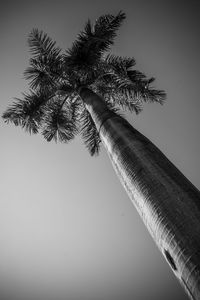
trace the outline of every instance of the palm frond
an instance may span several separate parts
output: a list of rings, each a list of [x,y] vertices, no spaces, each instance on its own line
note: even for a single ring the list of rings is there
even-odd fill
[[[125,69],[121,70],[121,68],[117,68],[114,70],[112,70],[107,73],[100,78],[96,80],[95,85],[96,83],[96,89],[98,93],[102,95],[105,99],[112,103],[115,106],[119,107],[124,110],[129,110],[130,112],[134,112],[137,114],[141,112],[142,110],[142,104],[141,100],[138,96],[138,94],[135,90],[133,84],[126,74],[126,70]]]
[[[129,77],[128,75],[132,68],[135,64],[135,59],[133,58],[117,56],[115,55],[109,54],[102,60],[101,71],[101,75],[96,79],[96,83],[99,84],[103,84],[107,86],[110,86],[114,92],[116,88],[119,89],[123,88],[124,86],[128,86],[132,85],[132,81]]]
[[[30,94],[23,94],[24,98],[24,99],[15,98],[16,100],[5,112],[2,117],[5,121],[5,122],[9,123],[10,122],[17,126],[21,126],[27,131],[34,134],[37,133],[41,125],[43,113],[42,109],[44,104],[49,99],[50,95],[44,94],[45,93],[34,92],[32,90]]]
[[[125,93],[118,91],[114,92],[110,95],[111,102],[112,100],[113,105],[116,105],[125,111],[136,112],[134,113],[139,114],[143,109],[141,101],[135,97],[129,95],[125,95]]]
[[[35,56],[50,56],[56,58],[59,56],[61,50],[59,47],[55,47],[56,43],[56,42],[51,39],[51,38],[47,36],[47,34],[42,31],[37,30],[36,28],[32,30],[28,38],[28,44],[30,48],[31,53]]]
[[[104,62],[106,66],[105,71],[102,76],[96,79],[95,83],[99,87],[106,86],[107,90],[107,94],[112,100],[112,102],[118,105],[123,109],[127,109],[131,111],[135,111],[138,115],[142,110],[142,102],[157,102],[162,104],[166,97],[165,91],[155,89],[150,86],[155,79],[153,77],[148,79],[144,73],[131,69],[135,64],[135,60],[132,58],[125,58],[109,54],[105,57]]]
[[[61,49],[55,46],[56,43],[42,31],[40,31],[37,29],[33,29],[30,34],[28,39],[28,43],[30,48],[31,53],[33,54],[33,58],[30,59],[30,66],[25,70],[24,75],[26,79],[31,80],[30,85],[31,89],[36,89],[39,87],[41,90],[50,89],[58,83],[63,76],[62,63],[63,58],[60,53]]]
[[[147,89],[143,91],[142,96],[145,102],[157,102],[161,104],[163,104],[166,98],[166,94],[165,91],[161,90],[154,89],[150,88]]]
[[[72,95],[72,100],[70,105],[71,113],[71,118],[72,122],[76,123],[78,125],[76,126],[78,131],[79,131],[80,123],[80,116],[83,110],[82,103],[82,101],[79,96]]]
[[[83,67],[87,69],[87,71],[92,69],[91,68],[99,58],[100,55],[99,51],[94,51],[95,49],[94,48],[96,45],[93,34],[90,21],[88,20],[83,31],[80,33],[75,41],[72,45],[72,47],[67,50],[66,53],[65,60],[65,64],[67,68],[83,69]]]
[[[91,70],[95,70],[93,68],[100,59],[104,52],[108,50],[114,41],[114,37],[116,36],[116,32],[120,26],[125,17],[125,13],[119,12],[118,16],[108,15],[103,16],[96,20],[95,25],[94,23],[93,29],[90,21],[87,22],[84,29],[78,36],[76,40],[73,44],[71,48],[67,50],[67,55],[66,53],[65,61],[66,67],[71,68],[77,68],[78,70],[83,69],[87,70],[87,72],[91,72]]]
[[[121,89],[121,91],[118,87],[118,89],[111,87],[99,84],[98,85],[96,89],[97,93],[101,95],[105,100],[109,109],[118,114],[119,114],[119,109],[123,109],[125,111],[136,112],[134,113],[138,114],[142,111],[143,107],[142,106],[142,102],[136,97],[125,92],[125,90]]]
[[[66,79],[65,81],[61,81],[58,85],[57,83],[57,93],[60,94],[64,95],[73,93],[74,89],[72,85],[73,84],[70,84]]]
[[[42,133],[44,137],[47,141],[51,141],[53,139],[57,142],[58,139],[61,142],[67,142],[74,138],[74,137],[77,132],[76,123],[75,125],[74,120],[72,120],[70,115],[68,111],[64,109],[60,102],[53,100],[46,104],[45,110],[44,108],[45,112],[43,119],[44,124]]]
[[[100,150],[100,144],[101,140],[98,132],[95,125],[93,120],[89,113],[86,109],[84,109],[80,117],[80,129],[83,140],[91,156],[96,155],[98,155]]]
[[[128,70],[132,68],[136,63],[134,58],[126,57],[117,56],[112,54],[108,54],[105,58],[104,60],[107,65],[113,70],[118,73],[120,73],[124,75],[126,75]]]
[[[155,80],[154,76],[148,79],[146,77],[144,74],[138,71],[131,71],[127,73],[129,78],[132,81],[133,85],[133,89],[140,99],[144,101],[145,102],[156,102],[161,104],[165,101],[166,97],[166,95],[165,91],[161,90],[158,90],[152,87],[151,85]]]
[[[33,90],[34,89],[40,88],[42,90],[51,89],[56,87],[60,81],[64,79],[62,75],[62,65],[61,58],[57,58],[42,56],[38,56],[40,57],[32,58],[30,60],[30,66],[24,71],[24,75],[25,79],[30,80],[30,86]]]
[[[44,65],[41,59],[33,59],[30,61],[30,65],[24,72],[24,77],[28,80],[30,80],[30,84],[29,82],[31,88],[36,90],[37,89],[44,90],[51,89],[56,86],[54,81],[52,77],[50,75],[47,69],[48,67],[48,65]]]
[[[107,14],[102,16],[97,19],[94,25],[94,35],[97,40],[98,40],[102,50],[100,51],[104,52],[107,51],[114,42],[114,38],[116,37],[116,34],[126,16],[124,15],[126,14],[121,11],[115,16],[111,15],[112,14]]]
[[[147,80],[147,78],[145,74],[137,70],[128,70],[127,73],[129,79],[133,82],[138,82],[140,81]],[[151,78],[149,82],[153,82],[154,80],[154,78]]]

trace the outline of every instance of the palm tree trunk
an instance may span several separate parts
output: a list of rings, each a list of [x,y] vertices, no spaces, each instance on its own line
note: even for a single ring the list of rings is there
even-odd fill
[[[150,233],[175,274],[179,279],[192,299],[200,299],[200,193],[192,184],[166,157],[156,146],[134,128],[124,119],[108,110],[104,101],[100,97],[90,90],[86,88],[81,88],[80,94],[97,127],[100,132],[101,139],[109,155],[115,170],[133,203],[138,211]]]

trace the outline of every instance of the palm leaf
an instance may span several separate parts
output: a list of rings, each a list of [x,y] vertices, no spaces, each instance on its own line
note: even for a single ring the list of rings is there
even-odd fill
[[[52,41],[52,39],[51,38],[47,36],[47,34],[42,31],[40,31],[37,29],[33,29],[30,34],[28,38],[28,44],[30,48],[31,53],[35,56],[50,56],[56,58],[59,56],[61,50],[59,47],[55,47],[56,43],[57,42]]]
[[[123,75],[126,75],[128,70],[132,68],[136,63],[134,58],[126,57],[117,56],[112,54],[108,54],[105,58],[104,60],[107,65],[114,71]]]
[[[25,70],[24,75],[27,80],[30,80],[30,86],[32,89],[36,89],[38,88],[41,90],[45,90],[50,89],[53,87],[55,87],[55,84],[53,79],[48,72],[46,65],[43,64],[40,59],[36,60],[37,59],[32,59],[30,62],[30,66]]]
[[[75,123],[73,119],[72,121],[69,111],[65,110],[61,104],[60,102],[53,100],[48,103],[44,109],[45,113],[43,119],[44,125],[42,133],[44,137],[47,141],[51,141],[53,139],[57,142],[58,139],[61,142],[65,142],[65,143],[74,138],[74,137],[77,132],[76,124]]]
[[[142,111],[142,104],[141,100],[138,96],[138,94],[135,90],[133,84],[126,74],[126,70],[123,64],[121,68],[118,63],[115,69],[112,69],[109,71],[95,82],[97,88],[96,89],[98,93],[99,93],[114,106],[118,106],[124,110],[128,110],[137,114]]]
[[[117,91],[115,92],[113,92],[110,96],[111,102],[112,100],[113,105],[116,105],[125,111],[136,112],[134,113],[139,114],[143,109],[141,101],[135,97],[130,97],[130,95],[126,96],[125,93]]]
[[[137,94],[138,98],[139,98],[145,102],[157,102],[161,104],[163,104],[164,100],[166,99],[166,95],[165,91],[161,90],[158,90],[152,87],[151,86],[155,79],[156,78],[152,77],[148,79],[146,77],[144,74],[138,71],[131,71],[127,73],[130,80],[131,80],[133,84],[133,89],[132,87],[133,92]],[[129,90],[127,87],[127,92],[129,92]],[[130,89],[130,93],[132,93],[131,88]]]
[[[132,69],[135,64],[134,58],[126,58],[109,54],[105,57],[104,62],[105,66],[106,66],[104,74],[97,78],[96,83],[98,86],[102,86],[106,85],[108,90],[107,94],[109,94],[109,88],[110,90],[110,95],[112,102],[118,105],[123,109],[127,109],[131,111],[135,111],[137,115],[142,109],[142,102],[157,102],[162,104],[165,99],[166,95],[164,91],[155,89],[151,87],[151,83],[154,82],[154,78],[147,79],[145,74],[136,70]]]
[[[15,98],[16,100],[6,111],[3,115],[2,117],[4,118],[5,122],[9,123],[10,122],[17,126],[21,126],[27,131],[30,133],[37,133],[41,125],[43,113],[42,108],[45,103],[49,99],[50,95],[45,94],[37,92],[37,93],[32,91],[30,94],[23,94],[24,98],[24,99]]]
[[[94,155],[98,155],[98,154],[100,150],[100,144],[101,140],[98,132],[92,118],[86,109],[84,109],[80,117],[80,129],[83,140],[83,141],[92,157]]]
[[[125,18],[125,13],[124,13],[120,11],[116,16],[115,16],[108,14],[102,16],[97,19],[94,25],[94,35],[97,40],[99,40],[99,45],[101,48],[101,52],[103,52],[107,51],[114,42],[114,38],[116,37],[116,33]]]
[[[34,89],[40,88],[40,90],[51,90],[51,89],[56,87],[61,80],[63,80],[62,71],[62,65],[61,60],[60,58],[56,58],[56,59],[52,57],[38,56],[40,57],[30,59],[30,65],[24,72],[24,77],[28,80],[30,80],[30,86],[33,90]]]
[[[97,19],[93,27],[93,29],[89,20],[86,24],[84,30],[80,33],[70,49],[68,49],[65,59],[66,66],[74,69],[75,68],[79,69],[84,68],[88,71],[98,62],[104,52],[108,50],[113,43],[116,33],[125,17],[124,13],[120,12],[117,16],[107,15],[101,17]]]

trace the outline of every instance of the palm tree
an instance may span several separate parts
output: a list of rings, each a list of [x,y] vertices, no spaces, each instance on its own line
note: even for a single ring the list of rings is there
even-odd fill
[[[136,70],[134,58],[116,56],[109,53],[117,31],[125,18],[124,12],[119,12],[116,16],[110,15],[105,15],[98,18],[93,25],[88,20],[83,30],[69,49],[64,54],[46,34],[34,28],[29,36],[28,42],[32,56],[30,60],[30,65],[24,73],[26,79],[30,80],[30,91],[23,95],[23,99],[17,99],[7,110],[3,115],[6,122],[11,122],[22,127],[27,131],[34,134],[40,132],[48,142],[52,140],[63,142],[69,142],[76,134],[80,133],[91,155],[98,154],[101,141],[106,149],[118,176],[152,236],[172,269],[183,285],[192,299],[200,299],[200,193],[166,157],[157,147],[128,123],[119,113],[120,108],[139,114],[144,102],[154,102],[163,103],[166,95],[164,91],[153,88],[154,78],[147,78],[143,73]]]

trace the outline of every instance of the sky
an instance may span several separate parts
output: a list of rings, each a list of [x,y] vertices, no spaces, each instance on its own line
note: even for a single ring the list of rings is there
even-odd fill
[[[1,195],[0,205],[0,300],[129,300],[166,299],[187,300],[187,296],[163,257],[156,246],[120,183],[103,148],[99,156],[91,158],[79,136],[69,144],[47,143],[40,134],[31,136],[19,128],[12,125],[5,125],[1,119],[0,128],[1,143],[0,168]],[[89,17],[93,21],[100,15],[108,13],[115,14],[122,10],[126,13],[127,17],[119,32],[112,50],[114,54],[134,57],[137,63],[136,68],[156,78],[155,87],[167,91],[167,100],[163,106],[156,104],[146,104],[143,112],[138,116],[126,114],[126,117],[133,126],[154,142],[196,187],[200,189],[200,171],[199,112],[200,108],[199,93],[200,46],[199,42],[200,28],[200,11],[198,1],[105,0],[25,1],[2,0],[0,12],[0,88],[1,92],[0,107],[1,115],[12,102],[14,97],[21,97],[21,93],[28,90],[28,82],[23,79],[23,72],[27,66],[30,57],[27,42],[27,37],[32,28],[39,28],[55,40],[60,47],[68,49]]]

